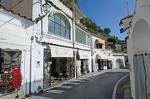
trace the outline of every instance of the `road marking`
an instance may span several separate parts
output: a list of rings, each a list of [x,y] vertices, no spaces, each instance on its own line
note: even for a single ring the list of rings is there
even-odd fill
[[[126,78],[127,76],[128,78],[128,74],[124,76],[119,80],[118,80],[114,88],[113,92],[112,99],[116,99],[116,94],[118,86],[122,80]]]
[[[46,92],[51,93],[60,94],[64,92],[63,90],[50,90]]]
[[[26,99],[52,99],[50,98],[38,96],[32,96]]]
[[[69,89],[73,87],[74,86],[66,86],[64,85],[59,87],[62,88]]]
[[[82,80],[74,80],[71,82],[77,82],[82,83],[86,81]]]
[[[80,83],[73,82],[69,82],[68,84],[79,85]]]

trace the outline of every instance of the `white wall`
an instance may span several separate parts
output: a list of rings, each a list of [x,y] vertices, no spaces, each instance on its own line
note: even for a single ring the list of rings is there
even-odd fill
[[[150,37],[149,31],[150,21],[150,10],[149,6],[150,2],[149,0],[138,0],[137,3],[134,17],[132,21],[132,26],[130,30],[129,38],[128,43],[128,48],[129,62],[131,70],[130,77],[131,75],[131,81],[132,95],[134,99],[135,97],[135,84],[134,77],[133,60],[133,55],[138,53],[149,52],[150,50],[149,46],[148,46],[150,41],[149,37]]]
[[[111,68],[115,69],[119,69],[120,67],[118,66],[120,65],[115,62],[119,59],[121,59],[123,62],[124,68],[125,66],[125,62],[124,55],[120,56],[113,56],[112,63],[113,61],[113,67]]]
[[[29,77],[30,58],[30,46],[31,42],[30,40],[32,33],[33,32],[28,31],[28,28],[32,26],[32,22],[31,22],[27,20],[17,16],[18,15],[11,14],[11,13],[4,10],[0,10],[0,48],[5,49],[9,48],[10,49],[18,49],[22,51],[21,69],[22,77],[22,90],[24,94],[27,93],[28,93],[29,79],[30,75]]]

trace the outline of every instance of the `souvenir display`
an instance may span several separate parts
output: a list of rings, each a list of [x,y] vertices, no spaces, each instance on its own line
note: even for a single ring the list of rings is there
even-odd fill
[[[17,51],[2,51],[1,49],[0,58],[0,94],[7,94],[9,93],[17,90],[20,89],[22,81],[21,70],[20,71],[21,57],[21,53]]]

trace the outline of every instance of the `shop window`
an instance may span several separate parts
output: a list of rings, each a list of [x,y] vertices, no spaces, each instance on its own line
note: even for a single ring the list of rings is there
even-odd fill
[[[77,28],[76,29],[75,38],[76,42],[84,44],[87,44],[86,39],[86,33],[83,31]]]
[[[95,43],[95,48],[100,49],[104,48],[103,47],[103,44],[101,42],[100,44],[98,40],[96,40]]]
[[[48,29],[49,33],[55,34],[62,37],[69,39],[72,37],[69,35],[71,35],[70,31],[71,27],[70,27],[69,23],[66,18],[65,18],[61,15],[57,14],[53,14],[55,15],[49,16],[49,18]]]
[[[3,49],[5,50],[0,49],[0,94],[7,94],[16,90],[17,88],[17,90],[20,89],[21,85],[21,72],[20,68],[21,64],[21,55],[22,55],[21,51],[17,50]]]
[[[73,64],[73,59],[72,58],[68,58],[64,57],[65,58],[56,57],[58,58],[52,58],[51,73],[51,86],[55,85],[65,80],[67,80],[72,78],[76,75],[73,74],[75,74],[75,70]]]

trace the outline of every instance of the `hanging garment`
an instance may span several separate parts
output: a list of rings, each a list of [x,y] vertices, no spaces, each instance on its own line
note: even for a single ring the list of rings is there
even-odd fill
[[[148,88],[149,90],[148,86],[149,82],[148,84],[148,78],[150,74],[148,71],[150,62],[149,59],[150,61],[150,57],[148,57],[143,54],[139,55],[135,55],[133,61],[133,65],[135,77],[135,94],[136,98],[135,99],[150,99],[150,98],[148,98]]]
[[[145,54],[144,57],[145,68],[146,74],[146,87],[147,95],[147,99],[150,99],[150,55],[149,54]]]
[[[12,70],[12,85],[14,89],[17,89],[21,87],[22,79],[21,72],[19,67],[13,67]]]

